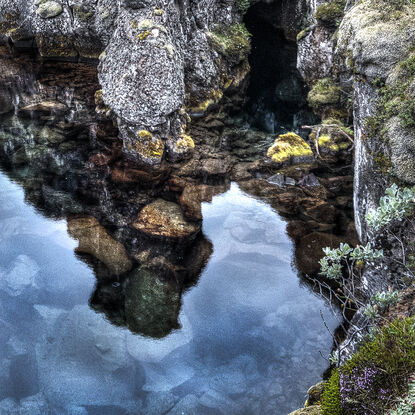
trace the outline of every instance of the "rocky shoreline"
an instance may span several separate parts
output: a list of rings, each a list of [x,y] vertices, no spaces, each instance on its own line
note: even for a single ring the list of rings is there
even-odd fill
[[[170,280],[160,295],[171,298],[165,324],[157,335],[168,332],[176,323],[181,288],[195,280],[210,254],[209,242],[201,235],[201,203],[225,191],[234,180],[247,193],[267,202],[289,221],[288,232],[296,244],[297,268],[306,275],[318,274],[323,247],[335,247],[345,241],[355,247],[359,242],[383,249],[384,256],[376,267],[365,267],[359,288],[360,301],[367,304],[376,293],[403,288],[395,283],[406,271],[392,262],[401,247],[393,240],[368,228],[366,217],[393,182],[403,187],[415,185],[414,109],[414,4],[404,1],[306,0],[286,1],[266,6],[260,2],[245,3],[241,1],[168,2],[102,1],[95,2],[7,0],[0,5],[1,66],[0,112],[4,118],[0,137],[3,147],[1,157],[22,185],[31,203],[61,217],[70,217],[69,231],[79,242],[79,254],[85,254],[103,276],[102,291],[114,275],[130,275],[131,284],[141,279],[133,277],[135,267],[144,267],[147,281],[153,269]],[[307,102],[317,116],[305,129],[272,134],[248,128],[243,110],[244,98],[249,90],[250,54],[253,40],[244,23],[244,14],[255,9],[252,21],[262,16],[288,42],[297,41],[296,66],[308,88]],[[277,103],[295,103],[307,118],[305,97],[288,92],[300,83],[290,69],[275,87]],[[361,327],[363,310],[357,311],[340,357],[342,363],[356,351],[366,332],[355,334]],[[251,100],[251,110],[265,114],[259,122],[272,130],[276,125],[266,109],[271,107],[266,96]],[[89,239],[95,232],[117,255],[106,264]],[[12,114],[41,121],[22,142],[15,138],[24,133]],[[63,185],[69,165],[80,172]],[[168,255],[162,255],[154,240],[162,240]],[[21,174],[20,167],[30,161],[31,174]],[[318,407],[310,407],[298,413],[318,413]],[[138,323],[123,317],[126,324],[137,329]],[[404,241],[411,253],[411,237]],[[190,264],[188,258],[196,256],[199,261]],[[121,318],[111,310],[106,310],[115,319]],[[353,210],[358,238],[352,222]],[[354,172],[350,165],[354,157]]]

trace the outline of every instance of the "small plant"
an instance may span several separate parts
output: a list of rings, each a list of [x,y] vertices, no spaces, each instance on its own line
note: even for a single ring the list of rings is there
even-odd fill
[[[398,247],[401,251],[401,258],[390,258],[405,269],[406,277],[414,278],[414,274],[411,268],[413,261],[413,254],[407,255],[407,246],[404,233],[405,227],[410,227],[414,232],[415,228],[415,224],[412,218],[415,207],[415,192],[413,188],[399,188],[395,183],[385,191],[385,195],[380,199],[379,208],[370,210],[367,214],[366,219],[368,226],[377,232],[380,232],[396,241]],[[399,223],[399,227],[395,226]]]
[[[409,388],[408,393],[406,397],[401,399],[398,404],[396,408],[389,414],[392,415],[407,415],[412,414],[414,413],[415,403],[415,380],[414,380],[409,384]]]
[[[394,221],[400,221],[411,214],[413,212],[415,205],[415,193],[413,189],[406,188],[401,189],[395,184],[394,184],[385,191],[385,195],[380,200],[379,207],[375,210],[371,210],[366,216],[366,220],[368,225],[375,230],[378,231],[389,225]]]
[[[374,333],[372,338],[365,341],[356,354],[341,367],[333,371],[322,397],[322,415],[344,414],[351,415],[386,414],[392,403],[392,397],[407,393],[407,385],[415,370],[415,339],[414,318],[409,318],[402,320],[395,320],[379,329]],[[415,402],[415,385],[413,382],[410,387],[410,393],[407,398],[401,400],[397,408],[391,415],[408,415],[413,412],[405,412],[411,403]]]

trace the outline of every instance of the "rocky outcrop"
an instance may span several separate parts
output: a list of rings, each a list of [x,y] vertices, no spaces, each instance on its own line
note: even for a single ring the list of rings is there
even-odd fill
[[[241,23],[241,12],[236,2],[189,2],[179,5],[166,1],[157,3],[152,1],[140,3],[129,1],[115,2],[106,0],[78,2],[74,1],[24,0],[7,0],[0,5],[0,33],[10,39],[16,48],[23,48],[31,45],[37,47],[42,57],[57,59],[100,58],[99,77],[102,88],[100,95],[105,112],[117,121],[125,153],[134,159],[152,165],[159,164],[165,155],[174,161],[188,157],[194,147],[192,139],[185,134],[190,112],[203,112],[222,97],[223,91],[231,85],[237,86],[250,68],[246,60],[250,47],[249,34]]]

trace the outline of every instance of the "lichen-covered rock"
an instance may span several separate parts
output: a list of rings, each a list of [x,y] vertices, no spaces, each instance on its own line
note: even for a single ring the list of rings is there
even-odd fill
[[[287,164],[291,164],[309,162],[313,162],[313,153],[308,143],[295,133],[288,133],[279,136],[268,150],[267,155],[274,163]]]
[[[133,223],[133,227],[150,236],[157,237],[162,237],[178,239],[179,238],[187,238],[192,237],[200,231],[200,224],[191,222],[185,219],[185,218],[178,204],[161,199],[157,199],[157,200],[146,206],[141,210],[137,218]]]
[[[37,8],[36,13],[41,17],[45,19],[50,18],[56,17],[57,16],[63,12],[63,9],[61,4],[55,1],[51,1],[39,0],[35,3],[37,4]]]

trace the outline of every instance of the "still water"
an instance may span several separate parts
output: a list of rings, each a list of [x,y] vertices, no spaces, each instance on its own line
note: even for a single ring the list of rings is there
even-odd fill
[[[202,206],[204,235],[212,242],[214,251],[197,284],[183,293],[179,319],[180,327],[159,340],[134,334],[125,327],[116,326],[89,306],[89,300],[97,284],[94,272],[73,253],[79,243],[68,236],[66,220],[50,220],[26,202],[23,189],[4,173],[0,174],[0,414],[55,415],[187,414],[267,414],[284,415],[304,404],[306,388],[320,380],[327,363],[319,354],[328,355],[332,342],[320,316],[321,309],[329,327],[334,330],[336,321],[327,305],[301,282],[292,264],[293,244],[285,232],[286,224],[272,208],[242,192],[235,183],[228,191]]]

